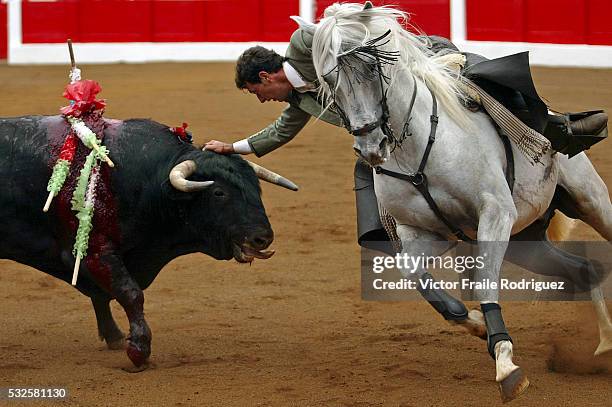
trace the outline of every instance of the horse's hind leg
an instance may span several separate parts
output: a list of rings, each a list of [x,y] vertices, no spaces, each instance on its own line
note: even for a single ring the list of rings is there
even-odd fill
[[[598,261],[590,261],[585,258],[570,253],[559,248],[549,241],[546,234],[551,211],[542,218],[536,221],[522,231],[512,237],[511,242],[505,254],[505,259],[536,274],[562,278],[572,285],[574,291],[586,292],[599,285],[607,276],[607,271]]]
[[[559,184],[567,194],[565,198],[569,216],[577,217],[595,229],[607,241],[612,241],[612,206],[607,187],[583,152],[570,160],[564,156],[559,158]],[[598,355],[612,351],[612,322],[600,288],[594,288],[591,293],[593,303],[597,316],[600,335],[600,343],[594,355]]]
[[[598,320],[600,338],[600,342],[594,353],[595,357],[612,351],[612,321],[608,312],[608,310],[600,288],[595,288],[591,293],[592,300]]]
[[[564,198],[565,208],[559,208],[570,217],[577,217],[595,229],[606,241],[612,241],[612,206],[606,185],[597,173],[585,154],[581,153],[570,160],[566,156],[559,157],[559,175],[558,184],[568,193]]]

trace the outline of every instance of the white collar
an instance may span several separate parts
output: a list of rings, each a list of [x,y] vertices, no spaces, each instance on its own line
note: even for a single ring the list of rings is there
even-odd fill
[[[290,64],[286,60],[282,66],[287,79],[293,87],[295,89],[299,92],[305,92],[310,90],[311,86],[303,80],[301,76],[297,70]]]

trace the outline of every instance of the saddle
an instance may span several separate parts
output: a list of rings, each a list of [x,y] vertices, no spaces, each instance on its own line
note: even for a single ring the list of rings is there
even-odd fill
[[[480,55],[461,52],[446,38],[430,36],[431,48],[439,62],[451,69],[458,75],[474,83],[495,100],[507,109],[526,126],[541,134],[550,141],[553,150],[572,157],[606,138],[608,115],[602,110],[598,110],[573,113],[552,113],[538,95],[532,80],[528,56],[526,52],[490,60]],[[478,95],[467,89],[468,99],[464,101],[467,108],[473,111],[480,110],[487,111]],[[494,121],[498,122],[497,118],[493,116]],[[496,123],[502,127],[502,123]]]
[[[512,83],[504,83],[494,82],[493,78],[497,79],[500,72],[496,71],[488,76],[482,77],[473,73],[466,75],[476,82],[483,90],[511,112],[518,119],[528,127],[543,135],[551,144],[551,148],[560,153],[568,155],[570,158],[589,148],[607,137],[607,127],[608,115],[602,110],[597,110],[573,113],[559,113],[551,111],[537,95],[529,71],[528,59],[525,62],[526,55],[516,54],[518,55],[503,58],[515,64],[518,70],[522,67],[523,74],[521,78],[515,82],[519,86],[511,87]],[[466,104],[468,108],[482,107],[482,103],[478,98],[474,99],[470,97]],[[492,64],[498,61],[493,60],[479,63],[474,66],[490,63]]]

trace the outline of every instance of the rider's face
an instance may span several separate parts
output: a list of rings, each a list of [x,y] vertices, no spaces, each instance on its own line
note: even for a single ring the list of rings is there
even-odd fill
[[[247,82],[245,87],[248,92],[257,96],[261,103],[269,101],[287,101],[289,95],[292,89],[291,85],[285,76],[281,68],[281,70],[275,73],[270,73],[263,71],[259,73],[260,83],[253,83]]]

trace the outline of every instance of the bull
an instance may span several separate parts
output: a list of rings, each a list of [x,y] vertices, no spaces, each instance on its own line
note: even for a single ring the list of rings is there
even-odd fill
[[[104,142],[111,153],[116,168],[102,166],[88,254],[81,265],[76,288],[91,299],[96,317],[99,336],[112,349],[125,348],[134,370],[145,369],[151,352],[151,332],[143,315],[144,291],[167,263],[179,256],[199,251],[216,259],[249,262],[256,258],[269,258],[274,252],[267,249],[273,241],[273,233],[262,202],[258,177],[295,189],[291,182],[237,156],[224,156],[201,150],[176,138],[168,127],[150,120],[132,120],[120,121],[103,119]],[[0,230],[0,256],[30,266],[67,282],[71,281],[71,271],[75,263],[72,247],[78,222],[70,208],[70,199],[79,173],[74,164],[63,188],[46,214],[41,209],[47,195],[46,184],[69,127],[62,116],[27,116],[0,120]],[[123,307],[129,321],[128,342],[114,321],[109,304],[113,298]],[[74,162],[82,162],[89,150],[81,144],[77,149]]]

